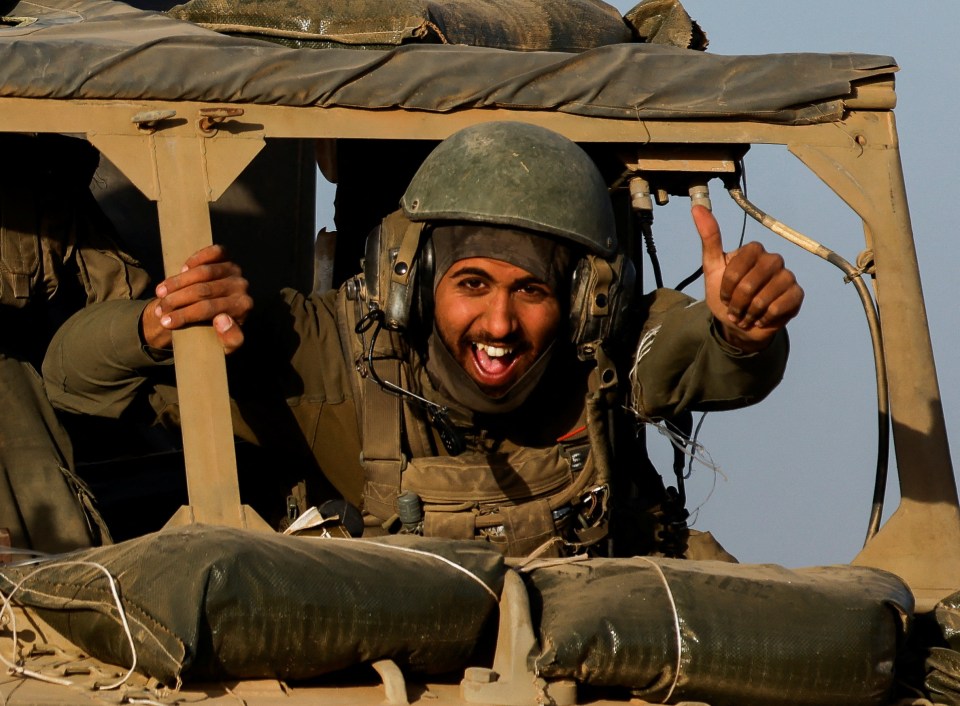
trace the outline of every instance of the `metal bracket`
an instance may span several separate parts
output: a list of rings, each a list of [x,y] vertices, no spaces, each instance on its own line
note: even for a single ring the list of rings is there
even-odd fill
[[[476,667],[468,668],[461,683],[461,697],[465,702],[495,706],[538,706],[544,704],[555,706],[571,706],[576,703],[577,683],[571,680],[546,681],[529,668],[528,659],[539,647],[533,630],[529,600],[523,581],[516,572],[507,571],[500,602],[500,618],[496,652],[492,669]]]
[[[409,704],[404,676],[399,667],[390,659],[374,661],[371,666],[376,670],[382,681],[385,692],[385,703],[395,706],[408,706]]]
[[[135,123],[140,131],[146,134],[152,134],[159,128],[158,124],[163,121],[168,120],[176,116],[176,110],[154,110],[144,111],[136,114],[131,118],[131,122]]]
[[[232,108],[218,107],[216,108],[203,108],[199,110],[199,117],[197,123],[198,131],[205,136],[213,136],[217,131],[221,123],[230,118],[243,116],[244,112],[243,108]]]

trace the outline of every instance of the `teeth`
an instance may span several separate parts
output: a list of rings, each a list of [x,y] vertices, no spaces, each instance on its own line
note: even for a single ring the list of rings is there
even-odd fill
[[[491,358],[499,358],[508,355],[512,350],[507,348],[499,347],[481,343],[475,343],[476,347],[484,352]]]

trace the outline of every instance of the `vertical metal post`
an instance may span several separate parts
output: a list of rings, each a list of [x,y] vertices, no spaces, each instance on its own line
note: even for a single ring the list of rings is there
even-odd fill
[[[164,266],[167,275],[178,273],[189,256],[213,242],[209,206],[262,147],[262,139],[227,139],[211,146],[212,136],[166,134],[162,132],[146,135],[90,135],[90,139],[148,196],[157,202]],[[170,521],[171,526],[196,522],[226,526],[271,529],[249,507],[241,506],[225,358],[212,326],[204,324],[173,332],[173,340],[189,504],[181,508]]]
[[[844,126],[851,134],[850,146],[793,146],[789,148],[860,215],[871,238],[876,267],[878,304],[885,341],[894,440],[901,492],[901,505],[853,561],[857,563],[887,569],[903,577],[916,595],[919,608],[928,609],[939,599],[960,588],[960,510],[924,303],[892,112],[852,114]]]
[[[176,372],[189,500],[195,522],[242,527],[239,490],[224,353],[211,326],[198,326],[173,332]],[[202,138],[171,138],[155,136],[156,169],[160,188],[157,203],[161,234],[164,268],[167,275],[178,273],[189,255],[213,243],[209,212],[209,187],[206,181]]]

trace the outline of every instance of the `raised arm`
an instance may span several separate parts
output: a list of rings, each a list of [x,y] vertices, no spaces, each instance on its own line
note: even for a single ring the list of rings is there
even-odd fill
[[[719,227],[711,212],[701,207],[694,207],[692,214],[703,244],[705,299],[699,302],[675,290],[659,290],[648,296],[645,321],[631,372],[633,407],[642,418],[672,417],[686,410],[722,410],[751,405],[767,396],[782,379],[788,353],[786,323],[799,313],[804,293],[779,255],[767,252],[759,243],[750,243],[729,254],[723,250]]]
[[[253,307],[253,301],[248,292],[248,283],[243,277],[239,266],[228,259],[225,251],[220,245],[213,245],[200,250],[189,258],[179,274],[167,278],[158,284],[155,291],[157,298],[144,309],[141,321],[141,329],[145,344],[154,348],[167,349],[172,345],[172,331],[196,324],[212,323],[226,352],[234,352],[243,342],[242,324]]]
[[[109,301],[88,306],[71,317],[56,334],[49,347],[43,365],[44,380],[49,397],[56,407],[71,412],[117,417],[127,409],[147,382],[148,372],[171,362],[172,331],[195,324],[212,323],[225,350],[230,353],[243,344],[242,326],[253,305],[239,267],[229,260],[221,246],[210,246],[190,257],[180,273],[164,280],[156,287],[156,298],[150,301]]]
[[[783,258],[779,254],[767,252],[759,242],[751,242],[730,253],[724,252],[719,226],[713,214],[702,206],[693,206],[692,216],[702,242],[706,302],[718,323],[720,332],[725,340],[745,352],[755,352],[766,348],[781,329],[799,313],[804,295],[792,271],[786,268]]]

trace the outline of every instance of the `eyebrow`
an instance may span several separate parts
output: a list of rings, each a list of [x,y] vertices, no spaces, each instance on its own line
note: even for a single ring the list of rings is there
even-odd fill
[[[492,275],[483,268],[474,266],[465,266],[458,269],[455,266],[449,274],[450,278],[455,278],[469,276],[477,276],[486,279],[492,279]],[[520,278],[512,283],[513,286],[542,285],[549,289],[549,285],[544,281],[532,275]]]

